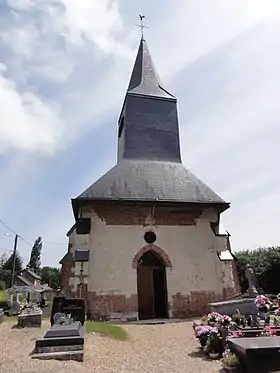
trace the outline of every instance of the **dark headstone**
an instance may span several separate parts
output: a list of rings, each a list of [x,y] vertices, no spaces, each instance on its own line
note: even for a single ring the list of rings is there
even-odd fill
[[[47,331],[44,337],[45,338],[70,337],[79,336],[81,335],[81,330],[82,326],[80,322],[73,322],[75,323],[63,325],[55,324],[54,324],[49,331]]]
[[[271,336],[269,337],[238,338],[228,339],[228,345],[230,350],[238,356],[241,362],[244,371],[248,372],[261,373],[269,372],[272,370],[267,370],[267,363],[263,366],[260,366],[260,362],[264,361],[266,362],[270,361],[277,364],[279,370],[280,354],[279,352],[280,348],[280,336]]]
[[[84,349],[84,329],[80,322],[78,321],[71,324],[65,324],[63,325],[55,324],[44,334],[42,338],[37,339],[35,343],[35,349],[32,358],[41,359],[57,359],[66,361],[71,360],[83,361]]]
[[[0,325],[4,320],[4,310],[2,309],[0,309]]]
[[[85,299],[83,298],[66,298],[62,296],[58,297],[54,297],[53,302],[50,322],[52,326],[55,322],[54,321],[54,315],[57,313],[71,314],[71,318],[75,321],[73,322],[78,321],[83,325],[84,325],[85,317]]]

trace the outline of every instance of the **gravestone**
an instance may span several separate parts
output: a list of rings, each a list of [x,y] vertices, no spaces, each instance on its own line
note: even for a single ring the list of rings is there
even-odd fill
[[[70,360],[83,361],[84,351],[84,329],[83,325],[85,320],[85,300],[80,298],[68,299],[64,297],[55,297],[53,303],[51,315],[51,328],[40,338],[35,341],[35,349],[32,358],[35,359],[53,359],[69,361]]]
[[[245,294],[241,295],[239,299],[227,300],[219,302],[211,303],[209,304],[211,312],[216,312],[227,315],[232,316],[237,307],[243,315],[247,316],[251,315],[255,318],[258,312],[254,302],[255,298],[258,294],[258,283],[256,275],[252,267],[248,263],[246,266],[246,272],[245,274],[248,281],[248,288]]]
[[[60,296],[58,297],[54,297],[53,302],[50,320],[51,325],[55,324],[54,323],[54,315],[57,313],[71,314],[73,321],[77,321],[81,322],[82,325],[84,325],[85,317],[85,299],[83,298],[65,298],[64,296]]]
[[[2,309],[0,309],[0,325],[4,320],[4,310]]]
[[[21,328],[28,327],[39,327],[40,329],[42,322],[42,310],[38,307],[28,307],[24,309],[23,309],[19,315],[18,316],[18,322],[17,327]]]
[[[255,298],[258,294],[257,287],[258,289],[258,283],[257,278],[253,269],[248,263],[246,266],[245,276],[248,281],[248,286],[247,295],[251,298]]]
[[[20,312],[20,303],[18,297],[18,293],[17,293],[13,294],[13,296],[11,310],[11,315],[18,315]]]

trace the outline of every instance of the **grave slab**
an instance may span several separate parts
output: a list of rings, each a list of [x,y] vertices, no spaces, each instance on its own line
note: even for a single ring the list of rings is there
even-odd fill
[[[84,354],[83,351],[76,350],[78,351],[72,350],[74,351],[69,351],[63,352],[65,351],[55,352],[47,352],[43,353],[35,354],[31,357],[32,359],[45,360],[53,360],[70,361],[70,360],[79,362],[83,362],[83,358]]]
[[[42,311],[40,308],[36,307],[37,308],[25,309],[18,315],[18,322],[17,326],[20,328],[29,327],[39,327],[40,329],[42,322]]]
[[[44,337],[45,338],[65,337],[74,337],[81,336],[83,331],[82,323],[78,322],[74,322],[71,324],[64,325],[54,324],[49,331],[47,331]]]
[[[51,359],[70,360],[70,359],[79,361],[83,361],[84,339],[84,329],[80,321],[62,325],[55,324],[40,338],[36,339],[34,352],[32,357],[39,359]]]
[[[261,336],[263,337],[245,338],[228,338],[228,345],[230,350],[238,356],[241,362],[243,372],[248,373],[262,373],[269,372],[268,361],[270,365],[276,365],[276,369],[280,369],[279,363],[280,363],[280,336]]]

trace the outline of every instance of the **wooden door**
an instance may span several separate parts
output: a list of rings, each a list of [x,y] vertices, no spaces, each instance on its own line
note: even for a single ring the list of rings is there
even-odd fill
[[[166,281],[166,277],[165,268],[155,268],[153,271],[154,303],[154,310],[155,318],[167,318],[168,313],[167,312],[167,298]]]
[[[138,302],[138,316],[140,320],[146,319],[150,319],[154,318],[154,301],[153,270],[148,267],[138,267],[137,272],[137,280]]]

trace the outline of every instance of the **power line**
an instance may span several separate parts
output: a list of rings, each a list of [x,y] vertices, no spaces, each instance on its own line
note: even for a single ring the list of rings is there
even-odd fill
[[[0,223],[7,229],[12,233],[15,235],[16,235],[24,242],[29,246],[32,247],[33,245],[31,244],[15,231],[7,225],[4,221],[0,219]],[[56,242],[52,241],[48,242],[49,241],[43,241],[43,244],[46,245],[63,245],[67,244],[67,241],[66,238],[64,242]]]
[[[28,242],[20,235],[11,228],[5,223],[4,222],[4,221],[0,219],[0,223],[7,229],[12,233],[16,235],[17,236],[29,246],[33,246]]]

